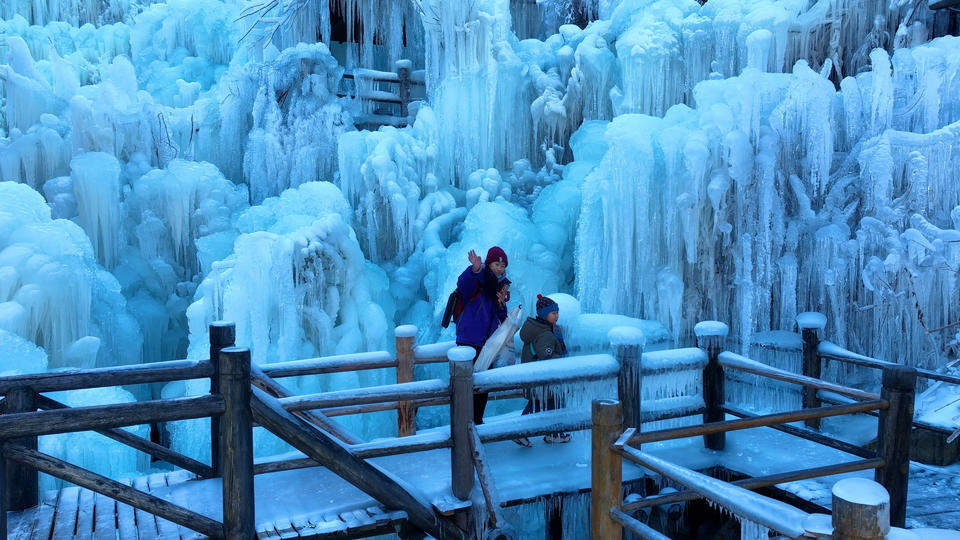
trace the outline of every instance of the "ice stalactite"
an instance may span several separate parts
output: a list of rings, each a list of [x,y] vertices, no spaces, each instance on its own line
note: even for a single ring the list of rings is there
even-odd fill
[[[120,164],[113,155],[101,152],[90,152],[75,157],[71,162],[71,179],[78,212],[78,221],[90,238],[98,260],[104,267],[112,270],[117,263],[122,239],[120,199],[121,195]]]
[[[127,0],[7,0],[0,7],[0,19],[11,19],[17,15],[24,17],[30,24],[42,25],[55,21],[60,21],[68,23],[72,26],[79,27],[88,23],[95,25],[107,24],[121,20],[131,12],[132,4]]]
[[[492,0],[481,2],[449,2],[431,0],[424,3],[423,23],[425,28],[426,82],[429,99],[436,113],[440,129],[438,176],[440,180],[463,189],[468,172],[487,167],[505,168],[517,160],[535,155],[529,104],[534,96],[529,95],[525,64],[509,43],[509,8],[503,0]]]
[[[244,176],[249,184],[252,203],[258,203],[267,197],[279,195],[283,190],[309,182],[333,179],[336,168],[337,138],[341,133],[352,129],[352,119],[336,98],[338,82],[343,72],[324,44],[300,45],[283,52],[267,69],[262,70],[253,108],[253,126],[246,145],[243,164]]]
[[[792,317],[799,311],[816,309],[829,315],[831,338],[849,348],[914,365],[934,365],[940,339],[926,332],[960,318],[950,300],[960,294],[949,272],[960,265],[953,243],[955,207],[960,196],[950,176],[957,130],[951,87],[942,83],[952,76],[941,61],[929,61],[935,51],[951,51],[959,42],[951,36],[915,49],[898,49],[892,60],[881,50],[872,54],[876,70],[843,81],[840,92],[804,62],[797,63],[792,74],[764,74],[751,69],[731,79],[701,82],[695,89],[697,110],[675,105],[662,119],[622,114],[609,124],[602,138],[595,129],[592,141],[609,145],[601,161],[585,160],[583,166],[594,170],[585,177],[578,243],[578,295],[586,308],[662,319],[676,335],[685,335],[697,317],[732,321],[740,348],[747,352],[752,333],[793,328]],[[680,277],[684,311],[678,326],[657,285],[666,270]],[[710,240],[684,234],[690,223],[709,233]],[[909,338],[892,342],[879,336],[905,333]],[[940,92],[938,101],[927,97],[925,92]]]
[[[40,195],[23,184],[0,182],[0,301],[3,329],[38,345],[49,355],[51,367],[62,367],[77,359],[87,367],[135,363],[140,361],[141,337],[138,325],[130,315],[116,279],[97,264],[90,242],[80,227],[66,220],[51,220],[49,207]],[[76,344],[88,337],[98,340],[99,346],[90,349],[91,339]]]
[[[437,157],[438,127],[433,110],[422,106],[413,125],[405,130],[386,127],[374,132],[360,131],[346,133],[339,139],[338,152],[339,185],[355,213],[355,227],[361,247],[368,258],[375,262],[394,261],[402,264],[414,251],[426,225],[437,215],[451,209],[455,204],[452,198],[437,192],[438,180],[435,174]]]
[[[236,219],[238,236],[229,257],[214,263],[211,271],[198,288],[196,300],[187,311],[190,327],[190,357],[203,357],[207,348],[207,325],[214,320],[233,320],[237,325],[236,344],[251,348],[253,361],[260,364],[361,351],[386,349],[393,312],[385,312],[386,274],[365,260],[350,224],[352,210],[333,183],[306,183],[245,211]],[[373,371],[284,381],[296,394],[308,393],[338,388],[387,384],[384,373]],[[195,422],[185,422],[171,427],[174,447],[200,456],[207,452]],[[367,434],[376,433],[377,419],[354,417],[347,424]],[[267,455],[287,449],[268,437],[258,437],[258,454]],[[163,394],[169,396],[203,392],[199,385],[168,385]]]

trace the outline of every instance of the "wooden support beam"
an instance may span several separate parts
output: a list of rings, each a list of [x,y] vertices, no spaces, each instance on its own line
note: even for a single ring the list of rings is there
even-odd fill
[[[703,389],[702,393],[705,406],[703,416],[704,424],[720,422],[724,420],[723,408],[725,404],[725,378],[724,369],[720,362],[719,358],[724,346],[728,330],[727,324],[716,321],[703,321],[694,326],[698,346],[706,352],[709,361],[702,371]],[[705,447],[712,450],[723,450],[725,446],[725,432],[705,433],[703,438]]]
[[[797,316],[797,322],[801,332],[802,342],[802,374],[807,377],[817,379],[821,378],[822,363],[818,351],[820,340],[820,332],[824,326],[820,323],[825,321],[825,316],[816,317],[809,313],[804,313]],[[816,408],[822,405],[817,393],[818,389],[805,385],[802,389],[802,407],[807,408]],[[821,422],[819,418],[812,418],[805,421],[806,427],[816,430],[820,429]]]
[[[161,460],[203,477],[214,477],[214,469],[206,464],[183,455],[128,431],[118,428],[94,429],[98,433]],[[38,406],[45,410],[55,410],[70,409],[69,406],[41,394],[36,397]]]
[[[470,428],[470,447],[474,465],[484,498],[487,512],[487,521],[491,532],[488,536],[499,538],[516,538],[516,533],[503,518],[500,510],[502,502],[497,493],[492,475],[486,465],[486,459],[482,444],[476,426],[471,423]]]
[[[754,490],[794,481],[823,477],[863,470],[874,469],[883,465],[883,461],[878,458],[873,458],[820,467],[812,468],[738,480],[730,483],[745,489]],[[694,500],[701,498],[700,494],[691,490],[677,491],[664,495],[651,496],[632,502],[623,504],[622,508],[625,512],[644,508]]]
[[[400,384],[414,382],[414,352],[417,327],[410,325],[396,327],[395,333],[396,359],[397,363],[396,374],[396,382]],[[410,399],[398,402],[397,412],[398,436],[402,437],[416,434],[416,409]],[[406,67],[406,81],[409,85],[409,66]],[[401,89],[403,86],[404,77],[401,77]],[[409,99],[409,86],[407,86],[407,96]],[[398,61],[398,74],[400,72]]]
[[[883,369],[881,397],[889,403],[889,407],[880,412],[878,428],[879,456],[885,463],[884,467],[876,469],[875,480],[889,492],[890,508],[889,518],[891,525],[904,528],[910,463],[910,442],[915,398],[916,370],[910,366],[896,365]]]
[[[209,355],[211,365],[210,384],[210,394],[220,397],[220,383],[219,354],[222,349],[234,346],[235,342],[236,330],[234,323],[225,321],[215,321],[208,326],[209,343]],[[213,476],[220,476],[221,455],[220,442],[220,425],[221,419],[219,415],[212,415],[210,422],[210,437],[211,465]]]
[[[36,471],[19,463],[6,463],[6,474],[8,485],[6,492],[6,509],[13,511],[20,511],[37,505],[39,500],[39,479]],[[27,387],[11,388],[6,395],[7,413],[0,418],[6,419],[24,414],[37,414],[36,392]],[[38,438],[36,434],[29,434],[22,437],[12,438],[9,442],[34,450],[38,450]]]
[[[621,404],[623,421],[622,429],[633,428],[639,429],[642,423],[641,404],[642,379],[641,362],[645,340],[643,333],[639,329],[632,327],[614,327],[608,334],[613,354],[619,365],[618,382],[618,398]]]
[[[454,496],[462,500],[468,500],[473,487],[473,462],[470,449],[470,428],[473,424],[473,356],[472,349],[465,347],[457,347],[449,351],[450,394],[450,426],[452,443],[450,460],[451,466],[451,489]]]
[[[337,424],[319,410],[313,411],[296,411],[296,415],[348,444],[358,444],[364,441]],[[274,379],[265,374],[259,366],[251,365],[252,383],[258,388],[277,398],[285,398],[293,396],[292,392]]]
[[[847,405],[831,406],[757,416],[748,418],[715,422],[699,425],[681,427],[636,434],[629,442],[631,445],[725,432],[799,421],[814,417],[823,418],[886,408],[887,402],[883,400],[876,400]]]
[[[465,533],[448,520],[439,517],[417,496],[407,491],[390,474],[354,455],[341,443],[284,409],[276,399],[255,387],[251,401],[254,417],[260,424],[285,441],[375,499],[407,511],[409,519],[413,524],[435,537],[454,540],[467,537]]]
[[[212,368],[208,360],[178,360],[173,361],[83,370],[67,370],[48,373],[0,377],[0,394],[5,394],[14,388],[27,387],[36,392],[58,391],[172,381],[210,377]]]
[[[81,407],[59,410],[10,414],[0,416],[0,439],[5,439],[99,429],[205,417],[223,413],[223,400],[215,396],[192,397]]]
[[[19,445],[7,443],[0,446],[0,450],[6,459],[18,462],[55,477],[77,485],[155,515],[216,539],[224,538],[221,523],[208,517],[184,508],[157,497],[53,457]]]
[[[639,521],[631,517],[622,511],[616,508],[610,509],[611,518],[623,527],[644,540],[671,540],[667,536]]]
[[[591,478],[591,506],[590,515],[592,540],[618,540],[622,538],[622,527],[611,518],[611,510],[620,507],[621,501],[622,473],[622,458],[611,448],[620,436],[623,422],[620,403],[614,400],[593,400],[592,405]]]
[[[228,347],[221,349],[219,356],[219,388],[224,404],[224,410],[220,425],[221,459],[220,470],[223,476],[222,488],[223,498],[223,535],[230,540],[252,540],[256,539],[255,515],[252,426],[251,395],[251,360],[249,348]]]
[[[839,481],[832,487],[832,517],[833,533],[831,537],[835,540],[883,540],[891,530],[891,499],[881,485],[866,478],[847,478]]]
[[[831,437],[806,427],[802,428],[793,426],[788,424],[772,424],[767,427],[814,442],[863,458],[869,459],[877,457],[876,453],[854,444]],[[737,408],[725,407],[724,411],[735,416],[742,418],[753,418],[759,415],[754,414]]]

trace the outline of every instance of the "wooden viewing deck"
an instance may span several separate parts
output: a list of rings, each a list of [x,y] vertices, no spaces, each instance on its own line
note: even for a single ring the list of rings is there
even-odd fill
[[[403,538],[470,538],[479,519],[508,538],[516,536],[500,514],[501,507],[592,492],[594,538],[619,538],[621,526],[635,532],[650,529],[636,518],[648,507],[705,497],[740,516],[792,537],[804,532],[794,525],[763,522],[763,517],[714,497],[709,488],[675,479],[675,468],[747,477],[736,484],[752,489],[809,481],[845,474],[874,476],[890,494],[892,524],[902,527],[909,516],[923,524],[930,498],[908,496],[908,470],[921,492],[950,476],[910,469],[908,457],[916,369],[884,364],[884,389],[880,395],[777,369],[722,350],[726,327],[716,322],[698,328],[698,348],[643,352],[643,335],[631,327],[611,331],[612,354],[589,355],[472,373],[472,353],[448,343],[416,347],[414,327],[397,328],[397,353],[375,352],[251,367],[248,350],[233,347],[233,325],[222,323],[211,326],[211,357],[217,361],[178,361],[150,365],[0,378],[0,393],[4,393],[0,429],[3,499],[12,513],[0,512],[11,538],[354,538],[396,532]],[[37,435],[94,430],[177,466],[181,471],[113,481],[36,451]],[[582,406],[522,416],[506,415],[476,427],[471,423],[473,391],[492,391],[499,397],[516,397],[519,390],[588,380],[607,381],[619,400],[615,410],[596,401],[592,413]],[[724,370],[735,370],[804,386],[811,400],[824,391],[850,402],[758,416],[724,405]],[[210,378],[211,394],[197,397],[70,409],[44,396],[44,392],[186,379]],[[121,426],[212,416],[212,463],[205,464],[120,430]],[[395,367],[398,384],[293,397],[279,381],[282,377]],[[332,416],[397,409],[399,437],[364,441],[340,427]],[[875,450],[839,439],[820,429],[821,419],[865,412],[879,414]],[[686,372],[702,375],[702,393],[641,402],[644,377]],[[254,421],[299,451],[254,462],[251,445]],[[449,404],[451,425],[417,432],[416,407]],[[508,440],[562,431],[580,431],[571,444],[521,448]],[[642,477],[662,475],[694,490],[648,497]],[[48,495],[38,507],[37,470],[78,485]],[[451,378],[413,381],[414,364],[448,362]],[[651,431],[638,429],[649,422],[703,416],[703,424]],[[543,528],[558,527],[561,504],[548,504]],[[938,526],[955,527],[960,519],[945,508]],[[808,508],[826,505],[816,491]],[[638,495],[622,500],[621,483]],[[798,459],[771,458],[777,448]],[[760,505],[769,499],[744,491]],[[645,538],[663,538],[647,530]]]

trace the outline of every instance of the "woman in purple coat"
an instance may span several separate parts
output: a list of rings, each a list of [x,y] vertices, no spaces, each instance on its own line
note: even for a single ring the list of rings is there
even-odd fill
[[[471,264],[459,277],[457,286],[465,307],[456,322],[456,345],[473,347],[476,351],[474,362],[486,341],[507,317],[506,303],[509,299],[509,281],[506,277],[505,271],[508,263],[506,254],[500,247],[494,246],[488,252],[485,260],[481,265],[481,260],[474,250],[469,251],[468,257]],[[483,414],[488,398],[488,393],[479,393],[474,395],[474,423],[478,425],[483,423]]]

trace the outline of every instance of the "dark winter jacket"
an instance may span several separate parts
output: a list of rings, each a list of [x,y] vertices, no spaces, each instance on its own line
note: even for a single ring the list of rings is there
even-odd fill
[[[566,352],[565,345],[559,328],[542,319],[530,317],[526,320],[520,330],[520,336],[523,342],[523,349],[521,355],[521,363],[539,360],[544,360],[562,357]]]
[[[464,309],[456,323],[456,343],[482,347],[486,341],[507,317],[507,311],[505,306],[500,306],[497,300],[497,294],[502,287],[511,282],[504,276],[498,279],[486,265],[480,272],[475,273],[471,265],[459,277],[457,286],[464,303]]]

